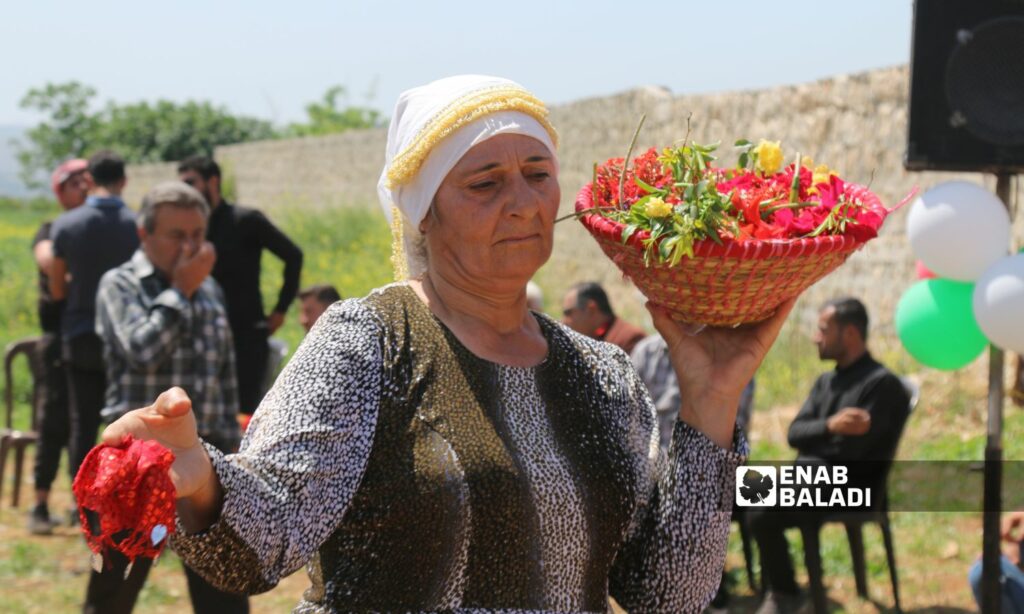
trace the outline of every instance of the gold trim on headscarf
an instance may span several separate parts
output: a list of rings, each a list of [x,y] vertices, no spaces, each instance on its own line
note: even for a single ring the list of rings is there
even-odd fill
[[[542,102],[524,89],[512,86],[498,86],[474,91],[454,101],[428,122],[406,149],[399,153],[392,161],[387,174],[387,188],[392,189],[407,182],[416,175],[425,160],[436,144],[460,128],[485,115],[506,111],[516,111],[524,113],[536,119],[548,133],[556,147],[558,142],[557,133],[547,118],[548,111]]]
[[[391,260],[395,281],[405,281],[408,277],[408,267],[404,251],[403,213],[396,207],[392,205],[391,214],[392,249]]]

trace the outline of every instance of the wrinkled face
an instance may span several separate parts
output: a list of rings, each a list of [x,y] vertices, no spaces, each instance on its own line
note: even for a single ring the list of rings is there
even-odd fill
[[[325,312],[330,305],[320,302],[315,295],[310,295],[301,300],[301,305],[299,315],[299,320],[300,324],[305,330],[308,333],[321,315]]]
[[[206,218],[199,209],[179,207],[170,205],[161,205],[156,211],[153,233],[148,233],[144,228],[140,230],[140,239],[145,253],[156,269],[169,277],[179,261],[192,257],[204,243],[206,228]]]
[[[430,269],[449,276],[453,275],[481,286],[520,291],[551,254],[554,222],[559,204],[560,194],[553,154],[540,142],[526,135],[497,135],[471,148],[448,174],[436,193],[431,210],[421,227],[426,235]]]
[[[214,202],[211,197],[213,193],[219,189],[219,178],[213,176],[208,180],[204,180],[201,174],[194,170],[189,170],[179,173],[179,179],[183,182],[191,186],[201,193],[209,204],[212,206]]]
[[[88,192],[92,187],[92,179],[87,170],[83,170],[69,176],[61,186],[60,190],[59,201],[62,206],[65,210],[71,210],[83,204],[88,196]]]
[[[817,327],[813,339],[818,349],[819,358],[823,360],[837,359],[845,353],[845,347],[842,336],[842,330],[835,318],[835,307],[828,307],[820,312]]]

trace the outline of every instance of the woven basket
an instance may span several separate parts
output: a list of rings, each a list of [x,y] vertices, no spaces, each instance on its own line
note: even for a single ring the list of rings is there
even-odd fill
[[[863,242],[848,236],[820,236],[812,239],[727,241],[721,246],[708,239],[694,242],[694,257],[684,257],[675,267],[662,263],[644,264],[642,240],[650,235],[645,231],[638,231],[624,244],[621,239],[623,224],[597,214],[581,215],[580,220],[597,241],[605,253],[652,303],[668,308],[678,322],[716,326],[733,326],[761,321],[771,316],[781,303],[797,295],[842,264]],[[848,184],[846,194],[868,207],[886,211],[878,198],[864,187]],[[591,185],[581,188],[576,201],[576,212],[592,208]]]

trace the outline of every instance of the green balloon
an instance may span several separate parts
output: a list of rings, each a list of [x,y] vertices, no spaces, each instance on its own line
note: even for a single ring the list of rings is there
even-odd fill
[[[895,316],[896,331],[905,348],[917,360],[927,366],[944,370],[954,370],[964,367],[976,359],[988,345],[988,341],[977,324],[973,313],[972,298],[974,284],[938,278],[919,281],[909,288],[900,299]]]

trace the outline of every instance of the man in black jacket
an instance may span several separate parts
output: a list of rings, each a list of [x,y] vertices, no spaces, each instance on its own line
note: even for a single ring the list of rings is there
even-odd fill
[[[853,297],[832,300],[821,309],[814,339],[821,360],[836,360],[836,369],[821,375],[788,431],[789,444],[798,450],[798,461],[844,464],[860,461],[886,461],[892,458],[909,409],[909,397],[899,378],[871,357],[867,349],[868,314],[863,304]],[[802,602],[789,555],[784,529],[801,523],[805,515],[815,511],[786,513],[757,508],[747,511],[762,554],[764,573],[770,590],[758,614],[796,611]],[[877,487],[883,463],[867,463],[849,468],[851,482]]]
[[[178,167],[179,178],[202,193],[212,208],[208,223],[207,237],[217,251],[212,276],[224,290],[227,311],[236,349],[240,413],[252,414],[259,404],[268,360],[268,338],[283,324],[285,315],[299,288],[303,256],[301,249],[282,232],[260,211],[227,203],[221,193],[221,172],[218,164],[208,157],[194,156],[183,160]],[[283,281],[276,304],[269,315],[265,316],[260,289],[260,262],[263,249],[268,250],[284,262]]]

